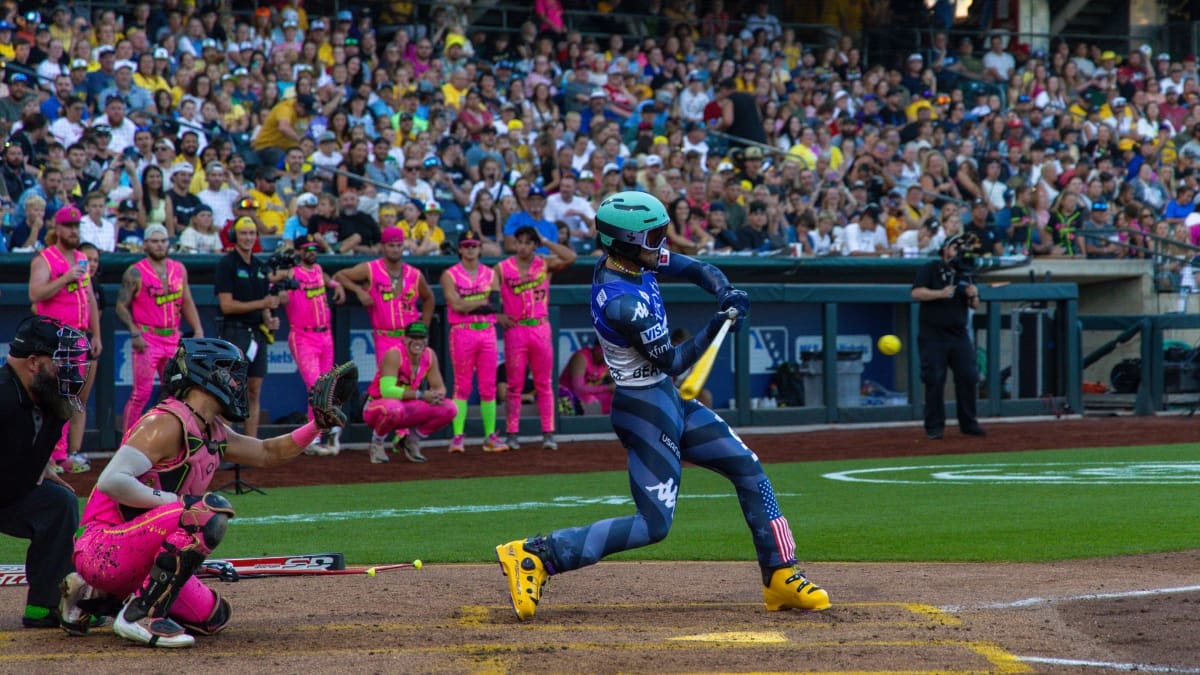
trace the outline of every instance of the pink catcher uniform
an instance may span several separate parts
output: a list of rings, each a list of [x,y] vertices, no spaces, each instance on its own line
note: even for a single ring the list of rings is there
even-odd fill
[[[496,271],[500,276],[502,311],[515,321],[516,325],[504,331],[507,382],[506,429],[510,435],[519,432],[522,387],[528,366],[532,373],[542,432],[551,434],[554,430],[553,353],[548,313],[549,299],[549,276],[544,258],[534,256],[524,276],[520,270],[515,257],[506,259],[497,265]]]
[[[377,365],[381,363],[388,349],[397,348],[404,350],[403,333],[406,327],[421,317],[418,290],[420,271],[406,263],[401,263],[401,277],[394,281],[387,269],[386,261],[381,258],[372,261],[367,265],[370,273],[369,292],[374,304],[367,309],[374,332]]]
[[[134,265],[141,278],[141,292],[132,299],[130,308],[133,320],[141,332],[147,348],[140,352],[132,351],[133,381],[132,391],[124,409],[125,431],[129,430],[137,421],[150,398],[156,374],[161,378],[166,363],[175,353],[179,344],[185,268],[177,261],[164,259],[166,278],[161,277],[149,259],[145,258]]]
[[[364,408],[364,421],[380,436],[385,436],[399,429],[415,428],[420,435],[427,436],[450,423],[458,411],[452,400],[446,399],[436,405],[419,400],[401,400],[382,397],[380,390],[381,371],[377,371],[376,375],[368,389],[368,401]],[[432,362],[432,352],[427,348],[415,365],[411,362],[406,345],[398,348],[402,359],[397,375],[397,384],[415,389],[419,387],[428,372]]]
[[[484,401],[493,401],[496,396],[496,373],[498,361],[498,347],[495,329],[496,318],[495,314],[477,315],[460,313],[447,306],[447,315],[450,326],[450,344],[451,360],[454,373],[454,399],[466,400],[470,397],[473,375],[477,375],[480,399]],[[495,272],[485,265],[479,265],[473,280],[460,262],[448,270],[459,296],[464,300],[477,300],[485,298],[489,295]]]
[[[327,297],[323,271],[319,265],[314,265],[310,270],[300,266],[293,268],[293,277],[301,288],[289,291],[289,300],[286,306],[289,325],[288,345],[307,391],[321,374],[333,368],[334,348],[331,330],[331,312]],[[311,407],[308,414],[311,420]]]
[[[48,299],[34,304],[34,310],[36,314],[56,319],[69,326],[90,335],[90,277],[84,276],[76,282],[69,283]],[[58,246],[50,246],[43,249],[39,254],[46,261],[51,281],[61,277],[73,266],[87,263],[86,255],[78,250],[73,251],[74,260],[68,260]],[[56,465],[68,459],[68,436],[70,422],[63,425],[62,434],[50,458]]]
[[[104,493],[93,489],[81,518],[81,529],[74,546],[74,563],[79,574],[91,585],[117,598],[124,598],[145,586],[156,555],[168,544],[178,550],[193,550],[206,556],[211,553],[203,538],[186,531],[182,522],[187,511],[182,501],[146,510],[137,509],[123,505]],[[154,467],[138,479],[146,485],[180,495],[201,495],[207,490],[225,451],[226,435],[224,424],[216,420],[206,429],[200,428],[187,404],[169,397],[147,412],[146,416],[168,414],[177,418],[184,428],[185,446],[173,460]],[[168,614],[173,618],[191,626],[203,626],[213,617],[220,603],[219,595],[193,576],[184,583]]]

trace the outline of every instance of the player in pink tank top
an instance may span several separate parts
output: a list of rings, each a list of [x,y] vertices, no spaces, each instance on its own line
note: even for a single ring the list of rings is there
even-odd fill
[[[505,451],[509,448],[496,433],[496,374],[498,363],[498,348],[495,328],[496,310],[489,298],[495,286],[493,269],[479,263],[482,249],[480,235],[468,229],[458,240],[459,263],[443,272],[440,282],[447,305],[451,361],[454,372],[454,402],[458,412],[454,419],[450,452],[465,452],[464,430],[473,377],[477,377],[484,436],[483,450],[489,452]]]
[[[114,308],[118,318],[128,329],[131,339],[132,373],[133,384],[130,396],[124,408],[124,429],[129,430],[140,416],[150,398],[155,376],[161,376],[167,361],[175,354],[181,335],[181,320],[186,317],[195,337],[204,337],[204,330],[191,294],[187,270],[181,263],[168,258],[168,239],[165,227],[151,224],[144,236],[145,258],[126,269]]]
[[[364,420],[373,431],[369,460],[373,463],[387,463],[386,437],[399,428],[410,429],[403,443],[404,452],[409,461],[422,462],[427,460],[421,453],[421,439],[449,424],[457,412],[456,405],[446,398],[446,388],[440,372],[437,356],[428,346],[428,331],[424,323],[413,322],[402,339],[406,345],[402,349],[392,348],[387,352],[367,393],[369,398],[363,412]]]
[[[555,394],[553,386],[554,354],[548,315],[550,278],[553,273],[565,268],[576,260],[576,253],[569,247],[544,239],[536,229],[530,226],[522,226],[513,234],[517,249],[516,255],[498,263],[494,289],[500,291],[503,313],[497,317],[504,329],[506,380],[509,384],[506,405],[507,444],[514,449],[519,448],[518,435],[520,422],[521,392],[528,368],[532,373],[543,438],[543,449],[557,449],[553,435],[555,424]],[[552,254],[545,258],[534,252],[540,246],[547,246]]]
[[[326,289],[331,287],[334,301],[342,305],[345,301],[345,289],[322,270],[317,261],[320,244],[314,235],[303,235],[294,240],[294,249],[300,257],[300,264],[292,269],[290,274],[300,287],[290,291],[286,310],[289,326],[288,345],[306,389],[311,387],[319,375],[333,367],[334,351],[332,332],[332,316]],[[340,429],[319,440],[306,450],[306,454],[335,455],[340,451]],[[307,413],[312,417],[311,407]]]
[[[223,459],[254,467],[274,466],[298,456],[321,431],[312,421],[288,434],[262,440],[235,432],[228,424],[245,419],[248,412],[247,392],[248,364],[240,349],[225,340],[185,338],[164,372],[164,401],[136,423],[100,476],[86,506],[74,557],[77,573],[68,576],[64,604],[74,620],[67,630],[81,635],[90,623],[89,611],[79,605],[80,592],[87,584],[120,600],[129,595],[113,624],[114,632],[125,639],[157,647],[190,647],[196,635],[213,635],[226,627],[231,617],[231,605],[194,576],[201,563],[219,545],[234,514],[231,503],[209,489],[216,467]]]
[[[558,384],[560,388],[568,391],[582,403],[594,401],[600,403],[602,414],[609,414],[615,389],[600,343],[597,341],[574,352],[560,376]]]
[[[90,286],[91,282],[86,256],[78,250],[81,242],[79,224],[83,214],[73,206],[65,206],[56,213],[54,230],[46,236],[48,246],[32,259],[29,286],[29,297],[37,314],[57,319],[67,325],[89,334],[92,348],[91,360],[97,359],[102,351],[99,310]],[[64,428],[64,438],[55,449],[52,459],[56,466],[76,471],[87,471],[90,467],[80,452],[86,420],[86,403],[90,394],[96,371],[94,367],[89,369],[87,381],[79,396],[84,405],[83,410],[77,411]]]
[[[428,326],[432,318],[435,306],[435,296],[418,269],[403,262],[403,232],[398,228],[385,228],[381,237],[383,253],[381,258],[338,271],[333,278],[356,296],[370,317],[373,329],[377,365],[381,362],[386,350],[403,345],[402,338],[407,325],[418,319]]]

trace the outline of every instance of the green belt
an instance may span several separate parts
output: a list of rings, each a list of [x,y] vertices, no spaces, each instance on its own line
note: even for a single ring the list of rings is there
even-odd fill
[[[374,331],[378,335],[395,338],[402,337],[406,334],[404,329],[396,330],[378,330],[378,329]]]
[[[462,323],[454,324],[454,327],[462,327],[474,330],[486,330],[494,326],[489,322],[475,322],[473,323]]]
[[[164,337],[170,337],[176,334],[176,330],[172,328],[158,328],[142,325],[141,328],[143,332],[147,332]]]
[[[541,318],[530,318],[516,321],[516,324],[522,326],[536,326],[541,324],[542,320]]]

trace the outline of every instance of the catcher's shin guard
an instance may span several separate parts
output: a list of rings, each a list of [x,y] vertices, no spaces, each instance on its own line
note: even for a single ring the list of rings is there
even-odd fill
[[[148,582],[137,594],[128,601],[114,623],[114,631],[122,637],[154,647],[190,647],[194,642],[194,638],[186,633],[183,628],[169,617],[168,613],[183,584],[190,578],[195,570],[203,561],[205,555],[194,551],[180,551],[170,544],[165,542],[152,567]]]
[[[211,615],[204,620],[199,622],[180,619],[179,623],[190,633],[208,636],[214,635],[224,629],[230,621],[232,611],[230,603],[214,591],[213,595],[214,605]]]

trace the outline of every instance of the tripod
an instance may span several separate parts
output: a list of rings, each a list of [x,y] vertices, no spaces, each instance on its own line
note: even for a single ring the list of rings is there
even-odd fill
[[[240,495],[252,492],[256,492],[265,496],[265,491],[250,483],[242,479],[241,474],[242,466],[238,463],[230,462],[221,462],[217,470],[232,470],[235,478],[216,489],[220,492],[227,492],[231,490],[236,494]]]

